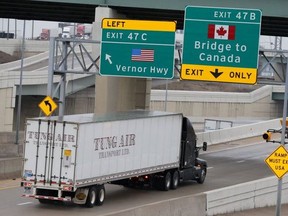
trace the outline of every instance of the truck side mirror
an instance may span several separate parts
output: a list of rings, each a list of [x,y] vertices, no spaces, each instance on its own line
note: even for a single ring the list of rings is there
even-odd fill
[[[207,149],[207,142],[203,142],[203,148],[202,146],[203,151],[206,151]]]

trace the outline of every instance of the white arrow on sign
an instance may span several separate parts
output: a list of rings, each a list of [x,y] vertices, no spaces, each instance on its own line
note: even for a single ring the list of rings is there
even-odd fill
[[[108,60],[109,64],[112,64],[111,55],[107,54],[105,54],[105,60]]]

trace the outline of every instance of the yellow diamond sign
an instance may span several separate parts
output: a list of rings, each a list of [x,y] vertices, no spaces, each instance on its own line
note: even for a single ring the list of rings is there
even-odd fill
[[[272,154],[265,159],[265,161],[270,168],[278,178],[282,178],[288,171],[288,153],[284,146],[282,145],[280,145]]]
[[[41,102],[40,102],[38,106],[39,106],[39,108],[43,111],[46,116],[47,116],[51,115],[54,110],[58,107],[57,105],[50,96],[45,97]]]

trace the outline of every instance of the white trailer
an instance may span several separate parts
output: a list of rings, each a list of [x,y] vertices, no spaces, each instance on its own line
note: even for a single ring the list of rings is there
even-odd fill
[[[194,136],[193,149],[189,148],[190,154],[185,146],[192,143],[188,141],[183,144],[183,131],[186,127],[186,135],[188,129],[184,122],[182,114],[178,114],[162,112],[140,111],[132,111],[130,112],[116,113],[100,116],[93,114],[87,114],[64,116],[63,121],[58,121],[56,117],[28,119],[26,124],[23,175],[22,185],[24,189],[24,196],[38,199],[42,204],[52,200],[63,201],[72,201],[78,204],[84,204],[88,207],[103,204],[105,196],[105,183],[112,183],[126,185],[137,183],[148,183],[164,190],[176,189],[180,180],[196,180],[201,184],[205,180],[207,163],[197,158],[199,149],[196,145],[196,137],[193,129]],[[188,168],[190,174],[187,178]]]

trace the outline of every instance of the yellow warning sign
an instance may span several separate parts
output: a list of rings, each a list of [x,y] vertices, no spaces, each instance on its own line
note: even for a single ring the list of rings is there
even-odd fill
[[[287,173],[288,169],[288,153],[284,146],[282,145],[280,145],[272,154],[265,159],[265,161],[270,168],[278,178],[281,178]]]
[[[50,96],[45,97],[38,105],[39,107],[43,112],[46,116],[47,116],[51,115],[55,109],[57,109],[58,106],[57,105]]]

